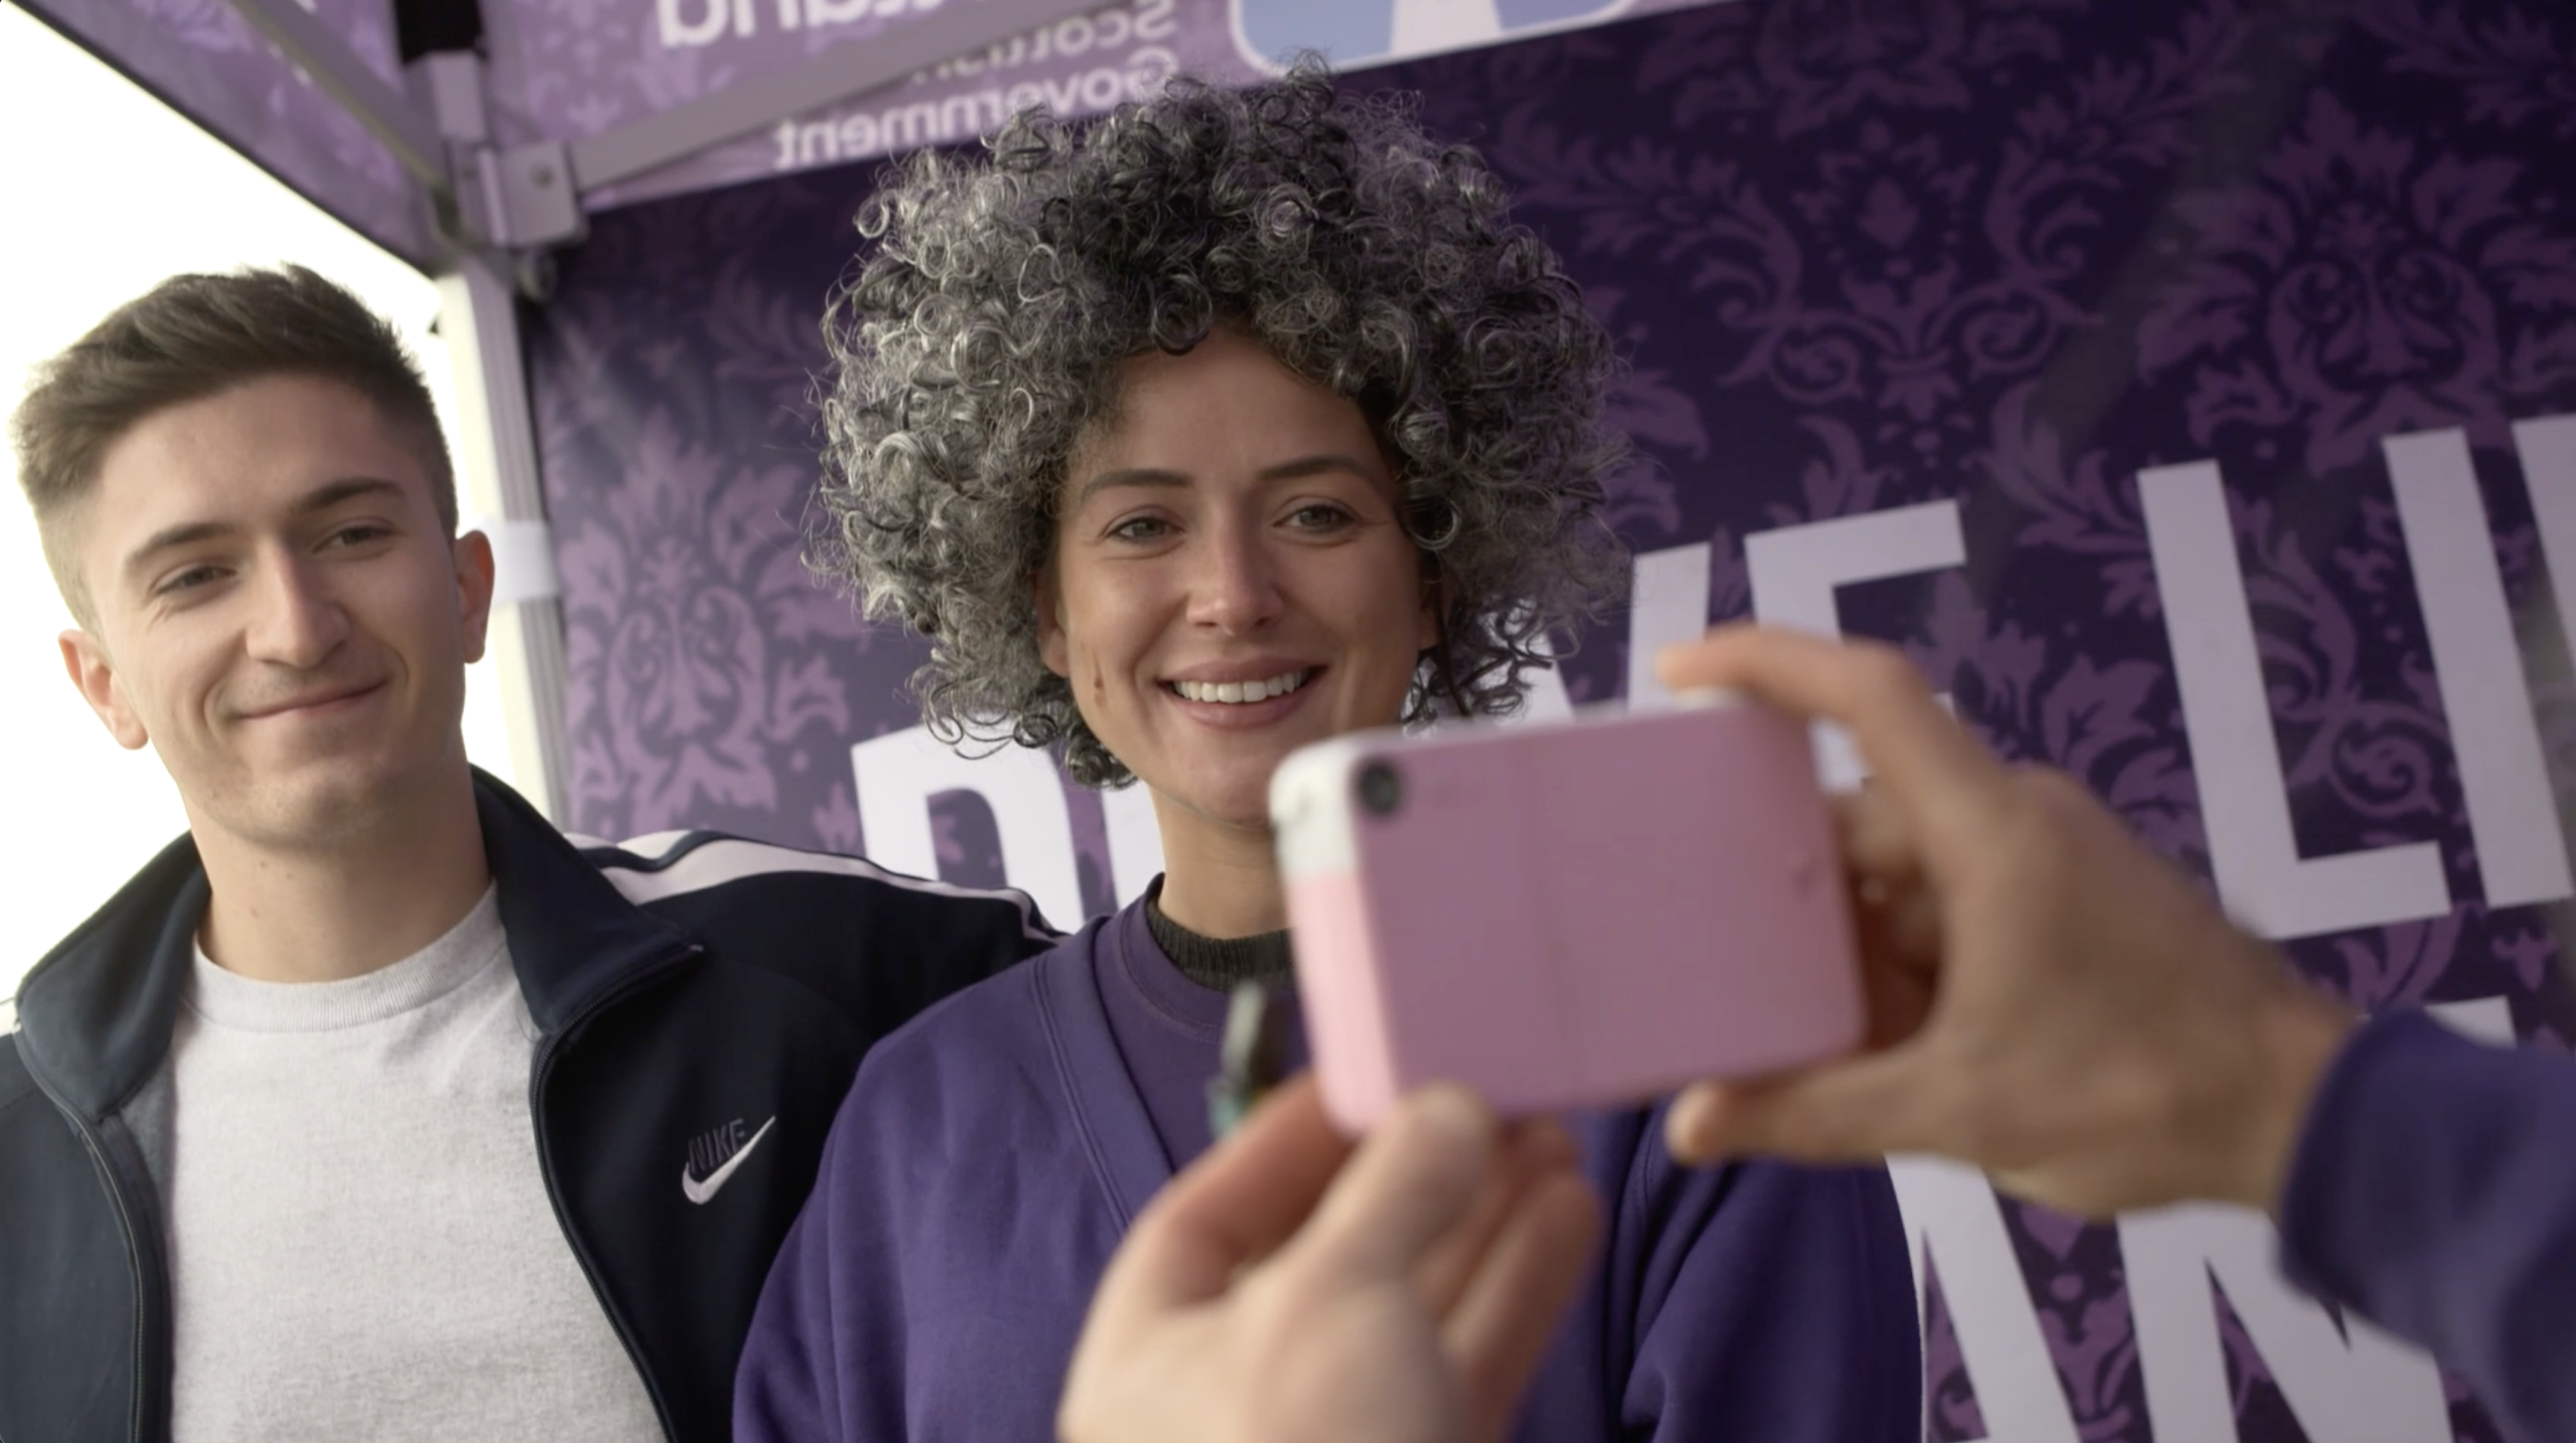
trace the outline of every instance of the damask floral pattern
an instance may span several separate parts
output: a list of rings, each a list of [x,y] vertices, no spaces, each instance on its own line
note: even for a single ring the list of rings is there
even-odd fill
[[[2191,435],[2206,445],[2232,424],[2296,446],[2309,470],[2323,472],[2354,463],[2382,436],[2463,424],[2481,444],[2501,445],[2508,418],[2576,377],[2576,239],[2552,232],[2519,164],[2502,158],[2471,160],[2362,123],[2328,90],[2311,96],[2301,126],[2283,140],[2258,185],[2178,197],[2175,210],[2199,233],[2202,259],[2160,302],[2140,332],[2149,374],[2200,361],[2190,402]]]
[[[2314,978],[2364,1006],[2503,995],[2523,1035],[2562,1047],[2572,1031],[2558,932],[2542,909],[2485,907],[2417,588],[2377,443],[2393,431],[2466,428],[2556,789],[2576,781],[2576,690],[2507,422],[2576,412],[2576,16],[2548,0],[2194,0],[2168,7],[2075,0],[1745,0],[1355,75],[1354,87],[1418,91],[1427,125],[1480,146],[1572,268],[1630,360],[1615,408],[1643,455],[1613,495],[1616,524],[1638,550],[1712,542],[1711,616],[1750,608],[1742,538],[1768,528],[1928,501],[1956,500],[1968,546],[1963,570],[1847,588],[1844,626],[1903,644],[1997,749],[2073,770],[2173,859],[2206,870],[2206,839],[2135,479],[2142,468],[2209,458],[2222,468],[2297,837],[2311,856],[2413,840],[2438,843],[2458,903],[2449,914],[2289,943]],[[810,324],[846,259],[863,169],[603,215],[540,327],[537,384],[576,642],[577,823],[594,830],[706,820],[802,842],[853,840],[846,744],[912,719],[898,689],[917,652],[818,613],[783,621],[793,526],[812,478],[805,376],[821,359]],[[2077,1430],[2090,1443],[2145,1443],[2151,1432],[2115,1233],[2016,1205],[2006,1222]],[[2222,1331],[2243,1437],[2271,1443],[2301,1436],[2258,1352],[2231,1317]],[[1982,1437],[1985,1416],[1940,1306],[1927,1350],[1934,1437]],[[1612,617],[1567,664],[1573,696],[1618,694],[1625,628]],[[987,831],[970,811],[942,825],[963,871],[989,867]],[[2497,1436],[2455,1386],[2451,1416],[2461,1439]],[[1097,807],[1076,809],[1098,901]]]

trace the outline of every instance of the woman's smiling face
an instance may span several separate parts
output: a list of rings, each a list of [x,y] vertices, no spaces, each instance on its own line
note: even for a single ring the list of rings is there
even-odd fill
[[[1036,584],[1043,661],[1069,682],[1086,725],[1162,801],[1231,827],[1266,827],[1268,778],[1288,752],[1313,740],[1398,720],[1422,652],[1437,640],[1437,620],[1421,556],[1401,523],[1396,478],[1358,405],[1289,372],[1254,341],[1220,328],[1185,355],[1147,354],[1124,362],[1119,407],[1075,448],[1060,499],[1052,560]]]

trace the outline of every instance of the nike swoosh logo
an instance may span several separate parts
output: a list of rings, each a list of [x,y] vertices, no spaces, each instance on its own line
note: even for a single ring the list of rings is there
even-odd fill
[[[684,1196],[692,1204],[704,1205],[721,1189],[773,1127],[776,1120],[774,1115],[722,1164],[701,1180],[691,1177],[688,1167],[684,1164],[682,1183]]]

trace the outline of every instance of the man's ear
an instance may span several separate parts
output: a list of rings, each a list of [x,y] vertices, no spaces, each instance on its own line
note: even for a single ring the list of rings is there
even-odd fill
[[[460,596],[463,660],[469,664],[480,661],[485,653],[495,586],[496,565],[490,538],[478,530],[464,533],[452,545]]]
[[[96,638],[79,629],[67,629],[59,634],[58,643],[68,678],[119,745],[129,750],[139,750],[149,743],[148,731],[125,698],[106,651]]]
[[[1062,620],[1055,566],[1051,561],[1032,575],[1030,582],[1038,626],[1038,638],[1042,663],[1057,676],[1070,678],[1069,647]]]

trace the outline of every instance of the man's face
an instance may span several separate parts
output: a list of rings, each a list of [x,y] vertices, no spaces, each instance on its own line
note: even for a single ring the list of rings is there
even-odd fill
[[[450,540],[418,448],[359,393],[334,381],[289,376],[265,378],[146,417],[105,451],[94,490],[65,518],[90,602],[91,626],[61,635],[71,679],[122,746],[155,746],[197,826],[283,850],[328,846],[402,812],[406,796],[462,777],[463,666],[481,655],[492,586],[491,551],[480,535]]]

